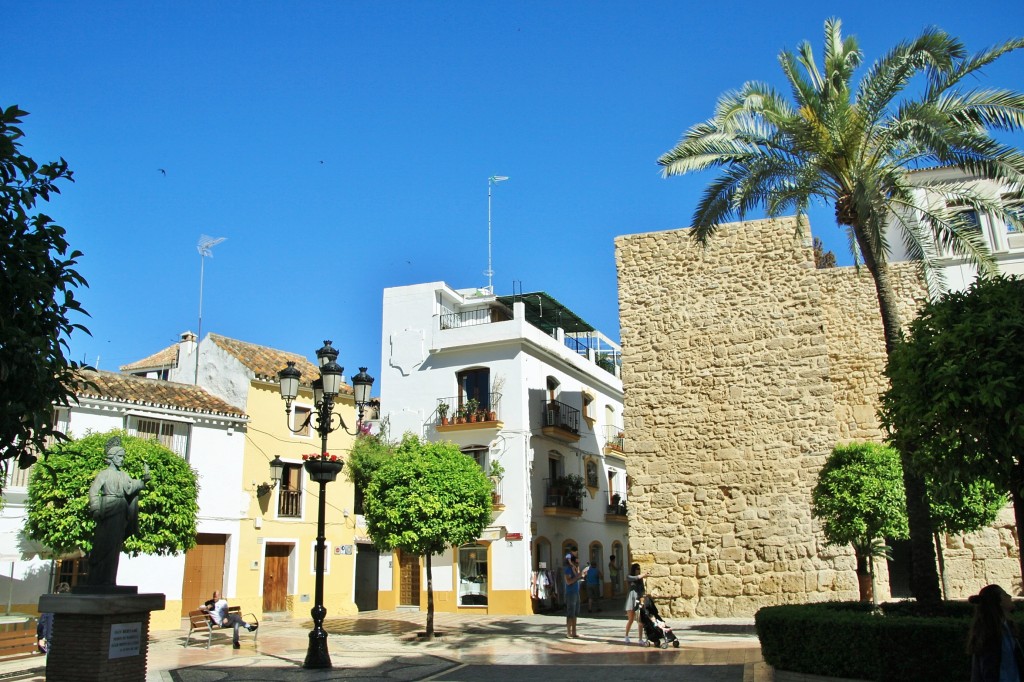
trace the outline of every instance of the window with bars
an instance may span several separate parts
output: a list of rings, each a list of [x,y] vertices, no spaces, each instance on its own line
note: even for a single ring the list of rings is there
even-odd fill
[[[84,558],[74,558],[61,560],[54,574],[54,582],[50,591],[55,593],[57,586],[61,583],[67,583],[69,586],[74,587],[79,584],[84,584],[87,582],[88,570],[88,561]]]
[[[129,434],[136,437],[154,440],[183,458],[187,458],[188,448],[188,431],[189,427],[187,423],[140,416],[129,416],[127,429]]]

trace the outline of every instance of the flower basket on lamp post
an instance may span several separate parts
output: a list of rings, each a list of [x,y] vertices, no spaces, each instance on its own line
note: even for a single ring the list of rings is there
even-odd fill
[[[336,458],[325,458],[317,455],[307,457],[303,456],[305,460],[303,466],[312,481],[319,483],[322,482],[334,482],[344,466],[344,462]]]

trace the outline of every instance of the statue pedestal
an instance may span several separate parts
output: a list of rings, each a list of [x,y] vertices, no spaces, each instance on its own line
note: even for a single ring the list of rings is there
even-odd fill
[[[47,657],[46,678],[50,680],[74,680],[78,682],[143,682],[146,678],[150,616],[152,611],[164,609],[166,595],[125,593],[123,587],[115,587],[111,592],[90,594],[72,593],[43,595],[39,602],[39,611],[54,613],[52,643]]]

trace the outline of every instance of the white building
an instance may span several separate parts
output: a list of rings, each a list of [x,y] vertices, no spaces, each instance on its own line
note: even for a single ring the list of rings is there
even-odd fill
[[[620,348],[544,292],[499,297],[478,289],[456,290],[441,281],[384,290],[381,393],[382,413],[394,438],[408,431],[430,441],[451,440],[489,472],[496,461],[504,471],[497,484],[494,521],[477,542],[432,559],[436,609],[441,611],[482,610],[488,613],[525,614],[560,602],[562,558],[570,546],[578,546],[581,563],[593,560],[601,569],[604,594],[618,593],[621,587],[610,583],[608,564],[613,553],[621,572],[628,538],[626,518],[627,484],[623,453],[622,384],[619,370]],[[421,593],[426,587],[421,558],[381,555],[380,608],[427,604]],[[568,477],[578,477],[582,490],[574,492]]]
[[[242,459],[247,419],[245,413],[195,386],[106,372],[85,372],[85,378],[91,383],[77,393],[78,404],[56,410],[57,428],[73,438],[122,428],[132,435],[154,438],[188,461],[199,477],[197,533],[227,538],[225,567],[236,565],[240,522],[247,510],[248,498],[242,500]],[[71,557],[49,557],[45,549],[26,539],[22,533],[27,516],[27,486],[31,469],[19,470],[12,462],[4,488],[5,504],[0,514],[0,557],[10,562],[10,573],[0,580],[0,587],[8,598],[8,610],[34,614],[39,596],[48,592],[61,580],[74,584],[85,567],[85,560]],[[178,629],[182,614],[203,601],[198,591],[191,593],[190,584],[201,566],[190,567],[185,554],[177,556],[121,556],[117,584],[138,586],[140,592],[158,592],[166,594],[166,609],[153,613],[152,629]],[[237,572],[226,570],[223,579],[226,590],[233,591]]]
[[[1006,187],[993,180],[965,176],[959,169],[935,168],[911,172],[914,183],[933,206],[948,202],[948,207],[956,209],[955,198],[929,191],[929,187],[948,190],[955,186],[962,187],[1006,206],[1022,207],[1020,193],[1014,194]],[[978,212],[964,208],[978,228],[1001,273],[1005,275],[1024,275],[1024,233],[996,215]],[[933,295],[939,295],[946,291],[964,291],[977,278],[977,269],[963,257],[940,245],[936,247],[936,272],[930,273],[929,286]],[[888,232],[890,262],[910,260],[902,238],[893,225]]]

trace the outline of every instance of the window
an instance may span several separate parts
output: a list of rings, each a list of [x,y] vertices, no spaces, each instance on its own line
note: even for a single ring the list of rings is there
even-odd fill
[[[127,421],[127,430],[130,435],[146,439],[154,440],[172,451],[180,457],[187,458],[188,452],[189,426],[188,422],[165,419],[161,419],[157,417],[133,415],[129,414]]]
[[[584,419],[593,420],[594,418],[593,409],[594,397],[586,392],[582,392],[582,411]]]
[[[86,558],[77,558],[75,559],[65,559],[60,561],[55,574],[55,581],[50,592],[55,592],[57,587],[60,583],[65,582],[72,587],[74,587],[79,584],[85,584],[88,573],[88,563]]]
[[[302,512],[301,506],[302,501],[301,478],[302,468],[300,464],[286,463],[283,469],[278,495],[278,507],[277,516],[283,518],[301,518]]]
[[[302,437],[310,437],[312,434],[311,423],[310,425],[312,411],[311,407],[297,405],[294,407],[292,428],[295,435]]]
[[[487,469],[488,452],[489,448],[487,446],[479,445],[474,445],[463,448],[462,452],[468,456],[472,457],[479,466],[486,471]]]
[[[546,389],[548,393],[548,397],[549,401],[555,401],[557,398],[558,390],[560,383],[554,376],[548,376],[546,380]]]
[[[465,370],[457,374],[458,392],[458,407],[463,408],[468,400],[477,400],[477,409],[487,411],[491,409],[490,383],[490,370],[486,367],[477,369]]]
[[[459,606],[486,606],[488,602],[488,573],[487,546],[479,543],[473,543],[460,547],[458,551],[459,585]]]
[[[552,481],[562,476],[563,468],[563,463],[561,455],[555,452],[550,452],[548,460],[548,478]]]

